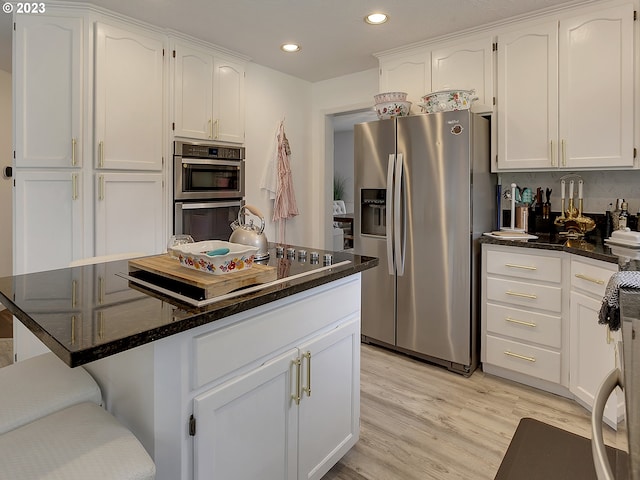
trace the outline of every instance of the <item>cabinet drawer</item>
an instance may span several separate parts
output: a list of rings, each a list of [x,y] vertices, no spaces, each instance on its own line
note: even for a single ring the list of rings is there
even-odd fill
[[[487,306],[486,326],[488,332],[495,333],[554,348],[561,348],[561,320],[560,316],[556,316],[533,312],[526,310],[514,308],[488,303]]]
[[[193,385],[194,389],[221,378],[245,366],[330,325],[341,320],[354,315],[359,318],[360,308],[360,281],[351,276],[328,285],[319,287],[308,292],[274,302],[265,307],[252,310],[248,317],[221,329],[193,337],[194,370]]]
[[[590,262],[579,260],[572,258],[571,263],[571,287],[581,289],[593,294],[598,298],[603,298],[607,284],[612,274],[618,271],[618,267],[616,264],[603,262]]]
[[[516,253],[510,252],[487,250],[486,266],[487,272],[502,275],[512,276],[524,279],[531,279],[559,283],[561,280],[562,263],[560,258],[546,256]]]
[[[530,307],[556,312],[561,312],[562,298],[560,287],[542,285],[531,283],[488,277],[486,283],[486,291],[487,299],[501,302],[505,302],[515,305]]]
[[[503,339],[488,335],[486,341],[486,362],[490,364],[518,372],[555,383],[560,383],[561,359],[561,353],[509,340]]]

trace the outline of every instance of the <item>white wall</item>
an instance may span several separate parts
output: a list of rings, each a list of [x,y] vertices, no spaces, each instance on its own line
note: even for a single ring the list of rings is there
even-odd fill
[[[300,214],[292,219],[286,221],[286,240],[288,244],[303,245],[312,245],[311,232],[313,204],[309,187],[312,182],[311,170],[311,134],[310,123],[311,101],[311,83],[250,62],[247,68],[245,84],[246,92],[246,203],[257,206],[265,216],[266,224],[265,233],[269,241],[280,241],[278,234],[278,225],[271,220],[273,213],[273,203],[265,190],[261,190],[259,185],[266,164],[275,154],[275,138],[279,122],[284,118],[285,132],[291,147],[290,161],[297,204]]]
[[[0,173],[0,277],[12,275],[12,179],[5,179]],[[4,167],[12,165],[12,84],[11,74],[5,71],[0,70],[0,170],[4,173]]]
[[[309,183],[313,200],[314,209],[311,227],[312,231],[312,240],[308,245],[320,248],[332,248],[332,231],[329,227],[332,223],[332,207],[334,138],[331,116],[339,113],[360,110],[368,107],[372,107],[374,103],[373,96],[379,92],[378,83],[378,69],[374,69],[344,76],[312,84],[312,160],[313,170],[312,175],[313,181]]]

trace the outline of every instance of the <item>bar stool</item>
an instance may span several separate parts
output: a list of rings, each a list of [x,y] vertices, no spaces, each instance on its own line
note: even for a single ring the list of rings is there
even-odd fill
[[[144,448],[130,431],[123,426],[111,415],[95,403],[87,402],[69,407],[13,430],[0,436],[0,480],[153,480],[155,476],[155,465]]]
[[[102,398],[99,386],[87,371],[83,367],[70,368],[52,353],[47,353],[4,367],[0,369],[0,435],[5,433],[35,420],[72,405],[84,402],[102,403]]]

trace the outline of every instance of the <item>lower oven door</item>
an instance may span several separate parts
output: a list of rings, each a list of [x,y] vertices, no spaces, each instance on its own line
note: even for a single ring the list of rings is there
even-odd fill
[[[195,241],[218,240],[228,241],[232,231],[230,224],[238,218],[238,214],[240,209],[244,203],[242,199],[232,201],[181,202],[175,202],[174,215],[174,234],[189,234]]]

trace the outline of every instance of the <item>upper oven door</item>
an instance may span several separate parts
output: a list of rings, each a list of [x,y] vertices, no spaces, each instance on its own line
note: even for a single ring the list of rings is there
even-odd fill
[[[180,156],[174,156],[174,196],[176,200],[188,200],[234,198],[243,198],[245,191],[245,160],[223,160],[188,158]]]

